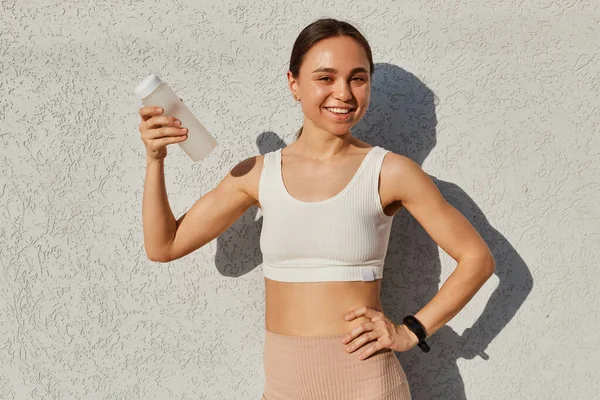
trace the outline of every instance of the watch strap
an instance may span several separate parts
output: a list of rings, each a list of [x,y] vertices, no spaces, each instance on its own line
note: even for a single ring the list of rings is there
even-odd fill
[[[429,352],[431,347],[424,341],[427,336],[425,329],[421,323],[417,318],[412,315],[408,315],[403,318],[403,322],[407,327],[409,329],[416,335],[419,341],[416,345],[424,352]]]

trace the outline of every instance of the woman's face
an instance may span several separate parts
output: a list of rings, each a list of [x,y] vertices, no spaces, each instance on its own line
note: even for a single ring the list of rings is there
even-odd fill
[[[290,89],[295,97],[299,97],[303,112],[305,116],[305,124],[311,124],[315,127],[338,136],[347,133],[365,114],[369,104],[371,83],[370,78],[370,67],[368,57],[362,46],[350,37],[343,36],[325,39],[318,42],[306,53],[299,72],[299,76],[294,78],[289,70],[287,74]]]

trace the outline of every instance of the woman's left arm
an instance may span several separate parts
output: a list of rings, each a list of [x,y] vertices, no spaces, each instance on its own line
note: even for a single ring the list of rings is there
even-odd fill
[[[428,337],[441,328],[461,310],[493,274],[495,267],[494,259],[487,245],[477,231],[461,213],[446,201],[429,176],[414,162],[408,158],[391,152],[385,159],[385,169],[382,169],[382,179],[393,183],[392,195],[395,200],[400,202],[421,225],[436,243],[442,249],[457,262],[456,268],[444,283],[432,300],[414,315],[424,326]]]

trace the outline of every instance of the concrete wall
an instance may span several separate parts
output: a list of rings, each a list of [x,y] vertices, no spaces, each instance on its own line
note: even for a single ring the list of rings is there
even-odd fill
[[[600,230],[599,96],[600,56],[598,50],[600,11],[597,1],[331,1],[103,1],[97,2],[10,0],[0,3],[0,362],[0,399],[259,399],[263,388],[264,286],[258,240],[262,219],[255,220],[255,207],[218,239],[183,259],[164,264],[150,261],[144,256],[141,205],[145,168],[144,148],[137,130],[139,103],[132,88],[151,71],[164,78],[216,137],[220,145],[208,159],[194,165],[178,146],[170,146],[166,164],[167,187],[173,212],[179,216],[242,159],[290,144],[303,119],[288,90],[285,75],[293,41],[304,26],[322,16],[352,21],[369,38],[377,64],[370,111],[354,132],[361,139],[415,159],[434,179],[448,200],[469,218],[491,247],[497,262],[496,272],[466,308],[430,339],[432,351],[426,355],[417,348],[397,355],[406,369],[414,399],[593,399],[600,392],[598,267]],[[385,314],[396,321],[426,304],[453,269],[455,263],[437,247],[411,216],[402,211],[394,219],[382,292]]]

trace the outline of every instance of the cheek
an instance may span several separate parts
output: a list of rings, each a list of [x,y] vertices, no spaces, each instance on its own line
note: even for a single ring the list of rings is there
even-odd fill
[[[312,94],[315,101],[316,102],[321,102],[325,99],[331,94],[331,90],[325,86],[323,86],[317,85],[313,87]]]
[[[370,87],[366,85],[365,86],[359,87],[354,90],[354,93],[357,98],[362,102],[368,102],[370,98]]]

